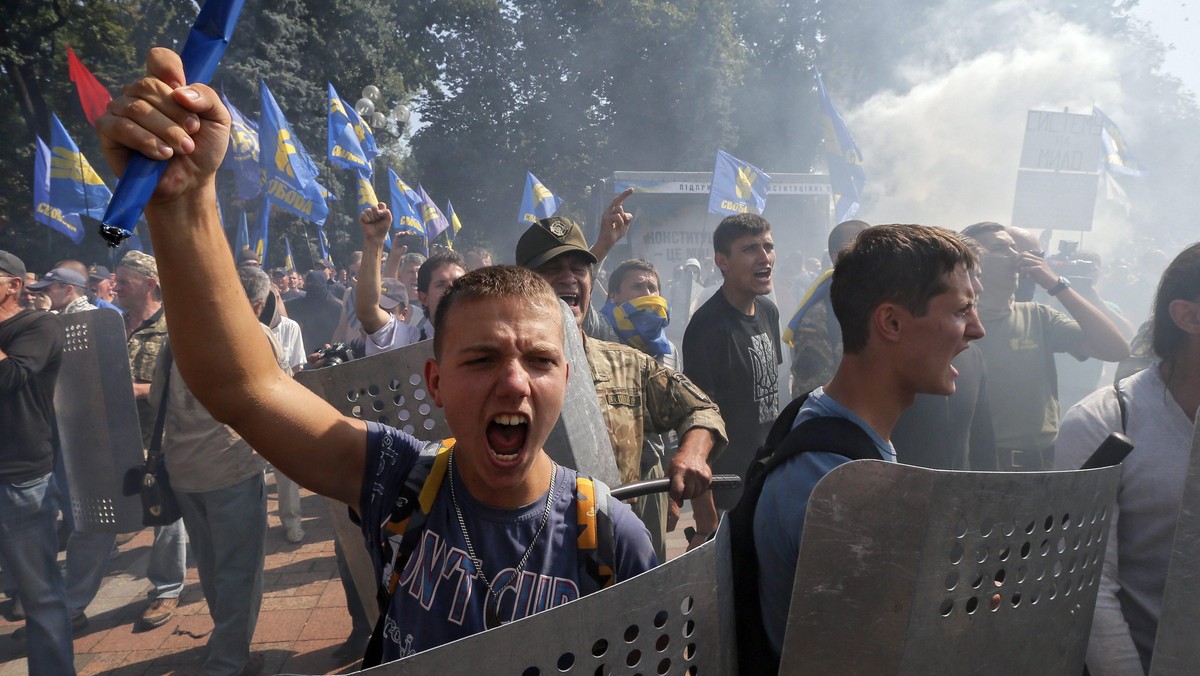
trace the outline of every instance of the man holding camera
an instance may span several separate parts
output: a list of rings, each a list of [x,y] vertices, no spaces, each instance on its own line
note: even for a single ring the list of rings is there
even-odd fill
[[[988,372],[987,387],[996,439],[997,469],[1002,471],[1051,470],[1060,412],[1054,353],[1068,352],[1081,361],[1090,358],[1116,362],[1128,356],[1129,345],[1116,326],[1102,312],[1071,287],[1070,280],[1055,273],[1040,254],[1029,251],[1019,253],[1012,236],[998,223],[984,222],[966,227],[963,234],[976,240],[985,251],[981,261],[982,292],[978,311],[987,335],[978,341]],[[1014,297],[1020,278],[1029,278],[1060,302],[1070,317],[1042,303],[1016,301]]]

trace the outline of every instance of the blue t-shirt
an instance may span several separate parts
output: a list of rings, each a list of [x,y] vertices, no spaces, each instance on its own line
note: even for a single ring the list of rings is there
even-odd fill
[[[417,546],[403,570],[385,621],[383,661],[395,660],[485,630],[485,598],[495,612],[497,600],[488,596],[488,581],[495,581],[499,618],[505,623],[563,604],[595,590],[593,580],[581,579],[577,546],[578,528],[575,497],[576,471],[559,466],[555,481],[555,497],[548,520],[518,581],[510,583],[513,572],[540,525],[545,505],[545,496],[526,506],[512,510],[491,509],[473,499],[457,475],[445,477]],[[368,423],[367,461],[361,498],[362,530],[379,580],[390,574],[378,550],[384,528],[400,490],[424,443],[390,426]],[[646,528],[625,503],[610,499],[608,504],[615,535],[615,582],[627,579],[658,565]],[[476,576],[448,490],[451,479],[476,554],[481,558],[487,582]]]
[[[766,480],[754,514],[754,537],[759,566],[759,594],[764,624],[768,638],[777,655],[781,652],[792,593],[796,568],[808,501],[817,483],[834,468],[850,460],[836,453],[808,452],[793,457],[771,473]],[[847,419],[862,428],[874,442],[882,460],[895,461],[895,449],[858,416],[823,392],[823,388],[816,388],[798,413],[793,427],[815,417],[834,417]]]

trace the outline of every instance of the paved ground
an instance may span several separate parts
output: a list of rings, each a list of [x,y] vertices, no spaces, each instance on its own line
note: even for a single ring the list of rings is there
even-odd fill
[[[336,660],[332,654],[350,632],[350,622],[334,556],[332,526],[324,499],[302,490],[305,541],[295,545],[286,542],[278,517],[273,484],[269,501],[269,519],[264,576],[264,599],[251,650],[265,654],[264,674],[338,674],[355,672],[357,660]],[[75,664],[80,675],[109,674],[116,676],[149,676],[199,674],[207,633],[213,627],[194,567],[188,568],[186,584],[178,611],[166,624],[150,631],[136,631],[135,624],[147,603],[145,593],[150,587],[144,576],[153,533],[146,529],[120,548],[97,597],[87,611],[89,623],[75,638]],[[0,618],[0,676],[28,675],[23,644],[8,636],[23,623]],[[682,528],[692,522],[686,512],[677,532],[670,536],[668,558],[673,558],[683,552]],[[0,604],[2,615],[8,615],[10,601]]]

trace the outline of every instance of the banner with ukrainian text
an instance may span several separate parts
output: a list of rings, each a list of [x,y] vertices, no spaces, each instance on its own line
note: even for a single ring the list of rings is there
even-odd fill
[[[388,171],[389,181],[389,190],[392,202],[391,207],[394,221],[393,228],[400,233],[406,232],[425,235],[425,229],[418,211],[419,195],[400,178],[390,167]]]
[[[317,180],[318,171],[299,138],[295,134],[264,81],[260,86],[262,103],[260,124],[260,165],[265,178],[265,195],[270,202],[319,225],[323,224],[328,215],[328,208]]]
[[[728,215],[743,213],[761,214],[766,205],[767,193],[771,178],[762,170],[719,149],[716,155],[710,192],[708,209],[709,213]]]
[[[50,203],[50,151],[39,136],[36,141],[34,176],[34,216],[35,220],[67,236],[74,244],[79,244],[84,235],[82,222],[78,214],[65,212]]]
[[[51,204],[64,212],[82,214],[98,220],[102,219],[113,194],[82,154],[56,115],[52,114],[52,125],[49,190]]]
[[[373,174],[373,169],[344,104],[332,84],[328,82],[328,113],[327,118],[328,158],[335,165],[360,172],[369,177]]]

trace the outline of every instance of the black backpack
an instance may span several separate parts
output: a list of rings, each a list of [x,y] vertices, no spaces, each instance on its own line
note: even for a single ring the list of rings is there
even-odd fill
[[[731,531],[732,562],[739,669],[740,674],[776,674],[779,669],[779,659],[768,641],[762,619],[758,588],[759,574],[753,527],[755,510],[766,479],[771,472],[791,458],[805,452],[833,452],[853,460],[881,458],[873,440],[860,426],[846,419],[833,417],[813,418],[792,429],[795,418],[809,395],[805,394],[792,401],[780,414],[746,472],[743,493],[737,504],[727,517]]]

